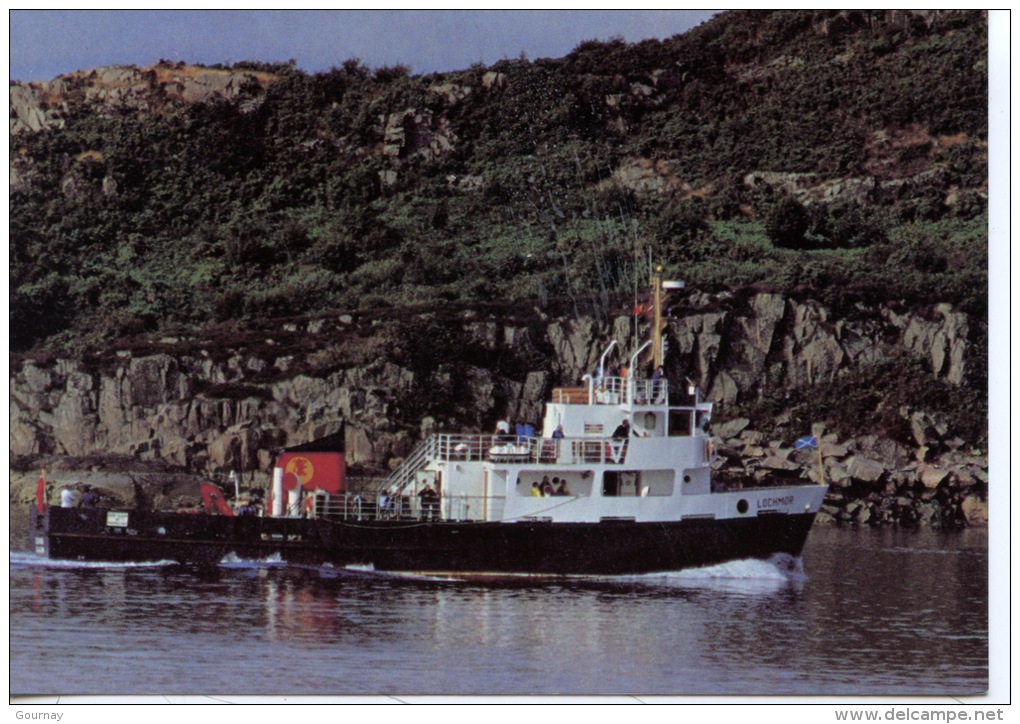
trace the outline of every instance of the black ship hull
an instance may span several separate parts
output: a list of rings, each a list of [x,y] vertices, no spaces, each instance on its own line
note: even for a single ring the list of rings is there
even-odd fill
[[[33,509],[33,537],[37,552],[54,559],[124,562],[174,561],[185,564],[214,565],[230,554],[243,559],[261,560],[277,556],[288,563],[309,565],[366,566],[382,571],[453,575],[518,574],[547,575],[619,575],[671,571],[748,558],[766,559],[778,553],[799,556],[812,524],[815,514],[777,514],[726,520],[699,519],[648,523],[618,520],[589,523],[519,522],[506,523],[392,520],[336,521],[317,519],[264,518],[132,511],[108,518],[108,511],[52,508],[41,514]]]

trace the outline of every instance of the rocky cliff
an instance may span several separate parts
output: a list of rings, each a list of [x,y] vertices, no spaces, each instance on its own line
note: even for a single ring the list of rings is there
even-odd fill
[[[237,469],[253,484],[265,484],[275,450],[344,429],[349,464],[380,473],[398,464],[422,437],[438,428],[471,431],[490,429],[499,415],[538,422],[543,402],[554,385],[573,384],[596,366],[600,354],[612,338],[631,348],[634,320],[624,315],[601,322],[590,318],[510,317],[494,311],[462,310],[437,323],[434,311],[401,321],[344,315],[275,322],[225,338],[164,338],[145,347],[115,350],[102,359],[24,359],[11,368],[11,451],[22,469],[65,460],[64,467],[89,468],[88,460],[122,457],[213,477]],[[886,400],[873,401],[875,417],[899,419],[899,432],[841,435],[840,419],[801,420],[785,409],[755,422],[735,415],[747,402],[827,385],[892,358],[921,357],[932,385],[957,385],[968,375],[968,317],[945,305],[917,311],[899,311],[885,304],[843,319],[816,303],[760,292],[756,294],[693,295],[676,307],[667,332],[671,380],[692,380],[718,405],[714,431],[720,443],[719,475],[728,484],[766,483],[779,477],[824,477],[833,485],[827,517],[864,523],[981,523],[988,462],[983,439],[962,439],[951,418],[926,408],[924,400],[904,401],[890,412]],[[803,458],[792,451],[792,441],[810,431],[823,434],[822,474],[814,457]]]
[[[119,113],[151,114],[173,105],[220,100],[238,101],[247,109],[256,108],[261,99],[265,86],[275,80],[275,76],[268,72],[218,69],[162,61],[149,67],[111,66],[73,72],[48,81],[28,83],[12,83],[10,87],[10,116],[9,129],[12,136],[52,128],[64,128],[68,114],[80,113],[83,108],[113,116]]]

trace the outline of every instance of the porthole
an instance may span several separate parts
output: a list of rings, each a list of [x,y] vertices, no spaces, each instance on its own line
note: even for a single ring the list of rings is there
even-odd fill
[[[749,509],[749,505],[747,499],[740,499],[736,506],[738,513],[742,514],[746,514]]]
[[[685,474],[683,477],[683,482],[686,483],[690,483],[692,479],[690,475]]]

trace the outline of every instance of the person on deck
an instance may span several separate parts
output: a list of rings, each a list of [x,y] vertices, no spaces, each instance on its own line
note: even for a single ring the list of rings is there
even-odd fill
[[[85,491],[80,502],[80,507],[90,509],[95,508],[99,505],[100,498],[99,494],[91,486],[85,485]]]
[[[438,520],[439,516],[439,504],[440,498],[438,493],[432,488],[431,483],[427,483],[425,487],[418,493],[421,504],[421,520]]]
[[[70,485],[64,485],[61,491],[61,508],[70,508],[74,507],[75,493]]]
[[[624,419],[612,434],[613,439],[618,439],[622,438],[625,439],[629,437],[630,433],[630,425],[628,419]]]

